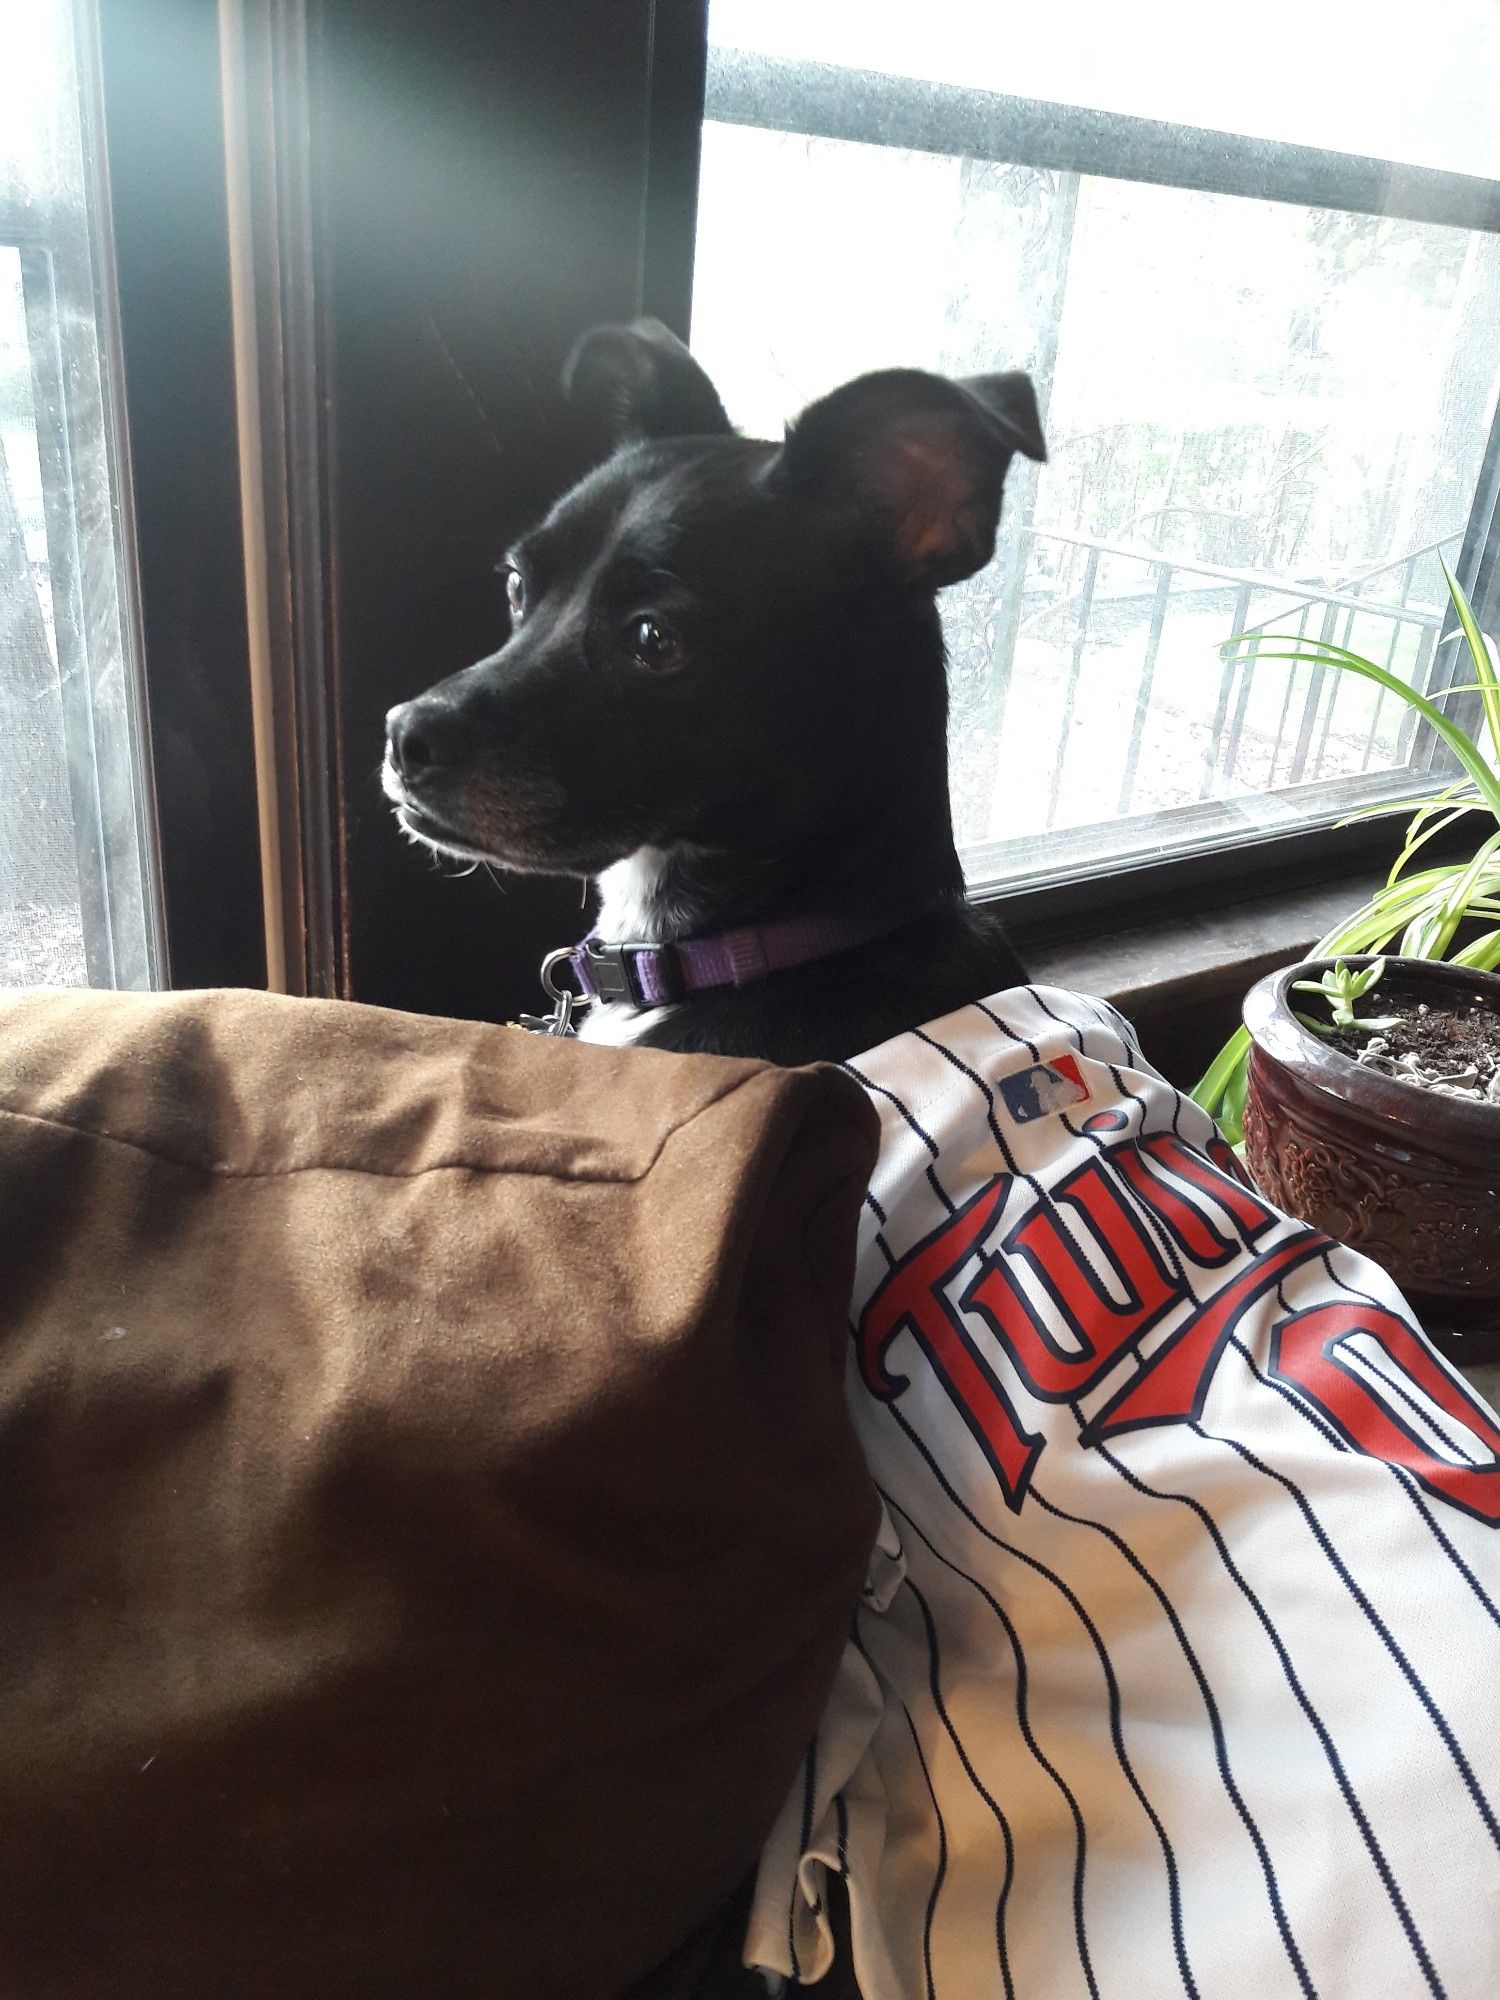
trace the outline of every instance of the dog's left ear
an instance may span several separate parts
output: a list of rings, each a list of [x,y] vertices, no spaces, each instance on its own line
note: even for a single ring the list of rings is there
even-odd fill
[[[712,381],[683,344],[661,321],[644,317],[628,325],[600,325],[585,333],[575,346],[564,368],[563,384],[566,395],[608,449],[651,438],[724,434],[733,429]]]
[[[917,370],[890,370],[859,377],[809,407],[790,429],[774,474],[787,488],[816,494],[830,505],[855,537],[889,557],[909,582],[935,589],[973,574],[993,556],[1005,474],[1016,450],[1040,462],[1047,454],[1031,379],[1020,371],[952,381]]]

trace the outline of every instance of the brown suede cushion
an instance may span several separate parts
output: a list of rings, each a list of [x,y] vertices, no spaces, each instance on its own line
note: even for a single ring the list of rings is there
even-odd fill
[[[244,993],[157,996],[54,994],[0,998],[0,1993],[36,2000],[395,2000],[612,1995],[678,1947],[742,1879],[792,1779],[843,1644],[877,1510],[839,1392],[856,1218],[876,1139],[864,1094],[837,1073],[559,1045],[509,1030]]]

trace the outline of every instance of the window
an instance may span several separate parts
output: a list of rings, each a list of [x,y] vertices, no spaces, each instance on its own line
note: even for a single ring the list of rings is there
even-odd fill
[[[33,0],[0,16],[0,984],[151,985],[162,970],[127,505],[118,432],[110,266],[100,175],[90,10],[67,0]]]
[[[542,878],[429,885],[399,841],[375,779],[384,709],[491,646],[500,616],[494,554],[583,470],[557,381],[580,329],[650,310],[690,335],[740,423],[771,436],[802,403],[862,367],[915,362],[950,372],[1027,365],[1043,393],[1053,462],[1014,465],[996,565],[943,600],[953,664],[954,803],[970,880],[982,894],[1079,876],[1048,912],[1122,897],[1087,880],[1138,861],[1205,878],[1279,833],[1331,850],[1330,822],[1356,803],[1407,795],[1436,753],[1361,685],[1265,663],[1226,670],[1218,643],[1270,621],[1348,641],[1434,687],[1454,676],[1437,556],[1452,561],[1491,624],[1500,623],[1500,144],[1488,105],[1500,44],[1494,0],[1437,0],[1416,40],[1393,0],[1269,0],[1229,57],[1182,0],[1022,11],[971,0],[589,0],[582,7],[185,8],[172,0],[37,0],[0,15],[0,980],[154,984],[177,983],[257,983],[267,975],[262,844],[279,845],[288,985],[489,1018],[532,1006],[540,956],[581,924],[575,889]],[[252,713],[241,443],[254,432],[267,508],[299,523],[293,587],[276,561],[268,733]],[[227,156],[246,170],[249,227],[228,227]],[[262,420],[252,427],[236,373],[256,359]],[[1129,900],[1162,893],[1144,872]]]
[[[884,0],[809,8],[777,0],[713,0],[693,296],[692,341],[740,424],[769,436],[805,401],[862,368],[913,363],[955,375],[1026,365],[1037,381],[1052,455],[1045,469],[1014,461],[995,563],[942,599],[951,662],[953,786],[958,836],[973,887],[1019,887],[1328,824],[1358,804],[1406,797],[1437,755],[1396,702],[1351,677],[1219,658],[1220,642],[1267,627],[1321,636],[1368,653],[1428,689],[1453,683],[1441,558],[1472,587],[1491,547],[1500,472],[1500,148],[1482,80],[1500,72],[1500,17],[1488,0],[1440,0],[1415,47],[1395,4],[1270,4],[1232,61],[1181,0],[1132,9],[1079,0],[1027,17],[974,0],[931,0],[919,13]]]
[[[505,611],[495,556],[582,471],[559,384],[564,360],[584,326],[641,312],[646,264],[661,274],[649,307],[685,319],[701,97],[704,0],[588,0],[568,10],[469,0],[445,8],[182,5],[180,0],[37,0],[0,9],[0,776],[0,983],[262,984],[500,1020],[534,1006],[542,954],[584,926],[576,884],[543,878],[435,884],[399,837],[378,780],[386,708],[492,648]]]

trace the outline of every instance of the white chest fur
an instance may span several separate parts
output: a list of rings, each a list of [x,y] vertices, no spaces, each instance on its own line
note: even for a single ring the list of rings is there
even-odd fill
[[[641,1010],[620,1001],[592,1005],[582,1017],[577,1036],[580,1041],[609,1046],[625,1046],[637,1040],[656,1021],[672,1010],[664,1007]]]
[[[664,849],[646,848],[603,872],[598,880],[601,900],[596,929],[603,942],[653,942],[671,934],[674,914],[667,885],[670,855]],[[578,1032],[580,1041],[621,1047],[633,1042],[672,1009],[662,1007],[640,1010],[624,1002],[597,1003],[587,1010]]]

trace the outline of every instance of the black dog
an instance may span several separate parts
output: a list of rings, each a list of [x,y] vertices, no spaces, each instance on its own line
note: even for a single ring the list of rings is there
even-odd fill
[[[584,1026],[586,1037],[795,1063],[848,1056],[1025,977],[997,922],[967,905],[952,830],[947,778],[945,653],[933,593],[979,569],[993,553],[1005,473],[1014,452],[1046,456],[1034,394],[1023,373],[952,382],[906,369],[865,375],[808,407],[780,446],[738,438],[709,379],[665,327],[646,321],[587,334],[568,365],[569,394],[604,420],[620,449],[568,494],[508,558],[513,634],[498,652],[390,713],[385,783],[405,829],[440,850],[520,870],[597,876],[602,896],[597,937],[581,973],[603,996]],[[718,938],[705,954],[641,949]]]

